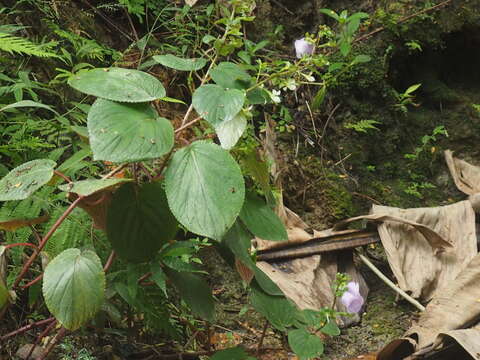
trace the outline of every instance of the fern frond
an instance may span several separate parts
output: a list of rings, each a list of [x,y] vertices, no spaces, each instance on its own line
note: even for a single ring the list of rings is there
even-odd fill
[[[0,33],[0,50],[13,54],[15,53],[40,57],[59,57],[56,54],[46,51],[39,45],[34,43],[27,39],[20,37],[1,32]]]
[[[88,244],[90,236],[89,235],[89,227],[87,226],[89,219],[88,215],[79,209],[75,209],[64,221],[61,225],[48,241],[44,249],[44,250],[48,255],[50,259],[52,259],[64,250],[75,247],[81,247]],[[50,228],[60,215],[64,212],[65,208],[57,208],[52,214],[50,221],[45,228]]]

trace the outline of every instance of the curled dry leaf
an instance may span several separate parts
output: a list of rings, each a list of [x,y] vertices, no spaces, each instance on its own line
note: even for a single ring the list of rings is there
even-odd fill
[[[237,271],[242,279],[246,284],[250,284],[254,276],[255,275],[253,271],[237,258],[235,260],[235,266]]]
[[[78,206],[88,213],[91,216],[94,223],[94,227],[101,230],[106,230],[106,218],[107,210],[111,200],[112,196],[112,191],[101,191],[86,197],[80,202]],[[68,197],[70,201],[73,201],[79,196],[73,193],[69,193]]]
[[[13,231],[14,231],[20,228],[38,224],[46,222],[49,218],[49,214],[48,216],[47,214],[42,216],[34,218],[28,219],[24,218],[2,219],[0,219],[0,230]]]

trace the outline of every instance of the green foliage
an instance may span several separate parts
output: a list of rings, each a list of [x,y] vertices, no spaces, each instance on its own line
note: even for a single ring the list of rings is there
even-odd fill
[[[12,54],[17,53],[17,54],[34,56],[41,57],[57,57],[56,54],[46,50],[44,46],[38,45],[33,43],[27,39],[6,33],[0,32],[0,51],[4,51]]]
[[[0,201],[22,200],[27,198],[37,190],[48,182],[52,178],[56,164],[53,160],[33,160],[17,167],[0,180]]]
[[[208,84],[200,87],[193,93],[192,103],[196,111],[212,125],[215,127],[221,124],[222,122],[231,120],[239,113],[243,106],[246,98],[245,92],[237,89],[226,89],[218,85]]]
[[[317,33],[306,35],[322,51],[294,62],[271,54],[266,41],[255,43],[245,38],[244,24],[252,20],[253,1],[233,0],[227,6],[216,4],[178,7],[170,3],[139,0],[119,0],[117,4],[99,6],[116,12],[121,6],[145,25],[146,35],[131,45],[129,51],[137,47],[141,54],[131,63],[126,59],[114,65],[146,69],[159,63],[169,68],[169,98],[161,81],[145,71],[109,66],[113,64],[86,64],[85,60],[119,59],[117,52],[72,31],[65,31],[54,23],[48,24],[60,41],[50,46],[59,48],[59,58],[69,69],[57,69],[58,75],[47,85],[40,82],[36,73],[26,70],[0,75],[0,117],[8,124],[3,128],[2,141],[15,140],[0,150],[12,167],[31,159],[46,166],[33,180],[15,172],[30,167],[30,161],[13,170],[15,181],[8,174],[0,182],[0,199],[13,200],[31,197],[17,204],[23,215],[49,207],[56,208],[50,221],[37,230],[51,233],[43,252],[51,259],[43,275],[43,293],[48,309],[63,326],[74,331],[99,313],[118,323],[127,305],[144,320],[146,330],[156,329],[177,338],[181,329],[199,326],[195,316],[214,321],[214,301],[209,285],[201,276],[203,272],[198,252],[210,240],[194,238],[201,235],[216,240],[228,258],[238,260],[253,274],[251,302],[277,329],[288,332],[291,346],[303,359],[323,353],[323,342],[312,334],[318,330],[331,336],[339,333],[334,320],[336,313],[328,309],[317,312],[301,311],[285,297],[279,287],[257,267],[251,251],[251,234],[268,240],[283,241],[288,237],[285,228],[273,210],[274,201],[269,173],[269,163],[257,156],[258,136],[265,128],[257,113],[277,113],[277,131],[292,131],[294,119],[285,105],[275,105],[303,85],[320,86],[313,109],[321,109],[329,89],[334,87],[339,78],[370,60],[370,56],[352,52],[353,38],[366,14],[329,13],[338,23],[338,32],[322,25]],[[190,127],[191,131],[175,133],[168,102],[174,102],[177,111],[192,98],[177,129]],[[91,107],[87,98],[73,102],[69,91],[62,91],[66,84],[84,94],[98,97]],[[250,359],[240,348],[217,353],[213,358]],[[59,190],[67,192],[69,201],[81,197],[76,203],[87,212],[71,211]],[[19,248],[10,252],[17,269],[24,264],[25,253]],[[100,258],[106,262],[113,250],[118,256],[106,277]],[[352,129],[362,132],[375,127],[376,121],[355,123]],[[107,238],[91,228],[90,216],[99,227],[106,222]],[[26,242],[34,238],[29,228],[18,232]],[[18,274],[18,269],[9,272],[8,288]],[[206,121],[190,120],[193,109]],[[205,140],[217,136],[221,147]],[[28,267],[42,273],[38,261]],[[23,190],[22,196],[10,194],[13,188]],[[260,188],[267,202],[254,194]],[[163,34],[160,40],[152,35],[160,30]],[[178,223],[186,229],[177,236]],[[53,169],[57,162],[61,164],[53,178]],[[109,162],[119,163],[112,173]],[[49,5],[36,5],[46,13]],[[38,190],[49,181],[53,186]],[[12,210],[8,203],[0,211]],[[146,281],[157,286],[144,287]],[[111,178],[120,169],[119,178]],[[13,241],[13,235],[7,235],[7,241]]]
[[[153,56],[153,59],[157,62],[165,66],[176,70],[185,71],[197,71],[203,68],[207,64],[207,60],[203,58],[184,59],[171,54],[161,55]]]
[[[400,111],[405,114],[409,111],[408,110],[407,105],[412,105],[416,106],[418,104],[415,104],[414,99],[414,95],[411,94],[416,91],[419,87],[420,89],[421,84],[416,84],[407,88],[404,93],[399,93],[394,90],[393,89],[397,103],[393,105],[395,109]]]
[[[363,133],[367,133],[367,132],[372,129],[378,131],[379,129],[374,125],[379,124],[380,124],[380,122],[373,120],[362,120],[355,123],[349,123],[344,125],[344,127],[348,129],[352,129],[357,132]]]
[[[253,193],[247,193],[244,205],[240,214],[240,218],[253,235],[260,238],[260,239],[274,241],[288,241],[288,236],[285,227],[279,218],[274,212],[266,203]]]
[[[132,262],[141,262],[152,259],[163,245],[168,241],[173,239],[178,229],[177,222],[169,210],[163,188],[161,183],[149,183],[138,188],[133,184],[125,184],[114,194],[107,219],[107,232],[108,238],[116,252],[123,258]]]
[[[182,298],[195,314],[208,321],[213,321],[214,317],[214,301],[209,286],[200,276],[186,272],[180,272],[170,269],[166,269],[167,275],[179,292]]]
[[[220,240],[234,222],[242,207],[245,193],[243,176],[238,165],[229,153],[214,144],[201,141],[197,141],[175,153],[165,174],[165,180],[167,199],[172,212],[182,225],[194,233]]]
[[[69,85],[81,92],[108,100],[122,102],[146,102],[155,100],[164,97],[166,93],[162,83],[154,77],[146,73],[135,70],[111,67],[113,68],[99,68],[81,71],[68,81]]]
[[[78,249],[72,248],[64,251],[51,261],[45,270],[43,286],[43,293],[47,306],[51,312],[64,327],[70,330],[76,330],[92,318],[100,308],[104,300],[105,284],[105,277],[100,260],[94,252],[90,251],[86,251],[82,252]]]
[[[170,122],[166,119],[158,116],[149,103],[130,104],[113,102],[108,100],[97,99],[88,114],[88,124],[89,139],[95,160],[103,160],[115,162],[131,162],[157,158],[169,152],[173,146],[174,138],[174,131]]]
[[[242,347],[238,346],[236,347],[227,349],[216,352],[213,356],[210,357],[210,360],[255,360],[255,358],[249,356],[247,352],[242,348]]]

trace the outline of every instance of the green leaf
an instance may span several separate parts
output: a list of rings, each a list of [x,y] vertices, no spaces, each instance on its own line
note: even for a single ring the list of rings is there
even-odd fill
[[[164,97],[166,93],[165,89],[160,81],[147,73],[137,70],[112,67],[113,68],[98,68],[79,72],[68,80],[70,86],[83,93],[99,97],[104,99],[121,102],[149,102]]]
[[[0,313],[7,304],[9,300],[9,293],[7,288],[3,280],[1,278],[0,280]]]
[[[340,19],[337,13],[330,9],[324,8],[322,9],[320,9],[319,12],[329,16],[336,20],[337,21],[341,20]]]
[[[173,146],[174,140],[174,131],[170,121],[157,115],[153,108],[148,103],[136,104],[124,104],[101,99],[97,99],[93,105],[88,115],[88,123],[89,139],[94,156],[94,160],[101,160],[115,162],[131,162],[157,158],[169,152]]]
[[[33,107],[42,108],[50,111],[58,115],[58,113],[53,109],[49,106],[41,103],[29,100],[22,100],[24,101],[19,101],[15,103],[11,104],[8,105],[2,108],[0,108],[0,112],[9,109],[18,108],[29,107]]]
[[[172,103],[178,103],[186,105],[186,103],[184,101],[177,99],[169,97],[163,97],[159,100]]]
[[[357,55],[352,62],[352,64],[366,63],[367,62],[371,61],[371,57],[367,55],[361,54],[362,55]]]
[[[116,185],[131,181],[131,179],[117,178],[112,178],[108,179],[97,179],[83,180],[66,184],[59,186],[59,189],[66,192],[69,192],[84,196],[88,196],[93,194],[99,191],[111,188],[116,186]]]
[[[263,271],[258,268],[252,259],[249,252],[251,245],[251,236],[242,224],[237,220],[233,226],[229,230],[222,240],[222,244],[226,246],[242,263],[254,272],[256,282],[261,289],[270,295],[279,296],[283,296],[283,292],[281,290]]]
[[[119,256],[131,262],[142,262],[153,258],[161,247],[168,241],[173,239],[178,229],[178,225],[168,207],[162,184],[158,183],[150,183],[138,187],[134,184],[127,183],[114,193],[107,214],[107,236],[112,246]]]
[[[158,262],[154,262],[150,264],[150,270],[152,273],[152,279],[155,283],[163,292],[166,298],[167,296],[166,283],[167,277],[163,270]]]
[[[246,116],[239,112],[232,120],[224,121],[215,127],[215,130],[220,141],[222,148],[228,150],[235,146],[235,145],[241,137],[247,126],[247,121]]]
[[[215,82],[217,84],[227,89],[244,89],[248,87],[250,83],[251,79],[250,75],[245,71],[235,64],[230,62],[221,62],[215,67],[209,73],[211,77]]]
[[[318,337],[309,333],[306,329],[296,329],[288,332],[288,341],[291,348],[295,353],[301,360],[305,359],[309,359],[320,356],[323,353],[324,349],[323,341]]]
[[[210,360],[245,360],[249,359],[249,356],[247,352],[241,346],[237,346],[237,347],[225,349],[220,351],[218,351],[213,355],[210,358]]]
[[[175,56],[171,54],[161,55],[153,56],[153,59],[157,62],[167,67],[182,71],[195,71],[199,70],[205,66],[207,62],[207,60],[203,58],[198,58],[186,59]]]
[[[208,284],[198,275],[190,273],[180,272],[170,269],[165,269],[165,271],[172,282],[179,292],[182,298],[191,309],[193,313],[208,321],[213,321],[214,317],[214,301]]]
[[[245,99],[245,92],[237,89],[225,89],[218,85],[208,84],[197,88],[192,97],[192,103],[196,111],[214,127],[218,126],[221,122],[230,120],[238,114],[244,105]]]
[[[285,227],[278,216],[275,213],[265,202],[252,192],[247,192],[246,197],[240,216],[241,219],[248,229],[256,236],[264,240],[277,241],[288,241],[288,236]]]
[[[404,92],[404,95],[407,95],[412,93],[418,89],[422,84],[415,84],[411,86]]]
[[[93,318],[96,313],[101,307],[104,301],[105,285],[105,276],[100,259],[94,252],[87,250],[82,252],[78,249],[67,249],[52,260],[48,265],[44,273],[43,284],[43,293],[46,304],[49,310],[64,327],[72,331],[78,329],[89,320]]]
[[[266,317],[273,327],[281,331],[284,331],[294,323],[297,310],[293,304],[283,296],[275,296],[269,295],[252,285],[252,291],[250,297],[250,301],[253,307],[259,312]]]
[[[82,138],[88,139],[88,130],[86,126],[77,126],[73,125],[75,126],[71,126],[71,130],[73,131]]]
[[[15,168],[0,180],[0,201],[22,200],[27,198],[38,189],[50,181],[54,173],[55,162],[47,159],[40,159],[27,162]]]
[[[271,102],[271,98],[269,94],[266,90],[259,87],[257,87],[253,89],[249,91],[248,91],[246,95],[249,102],[249,103],[254,105],[257,104],[264,105]]]
[[[323,103],[326,95],[326,85],[322,86],[315,96],[312,103],[312,110],[316,110],[320,108],[320,107]]]
[[[322,332],[328,335],[332,336],[336,336],[340,335],[341,332],[336,322],[332,319],[330,319],[324,327],[320,329],[321,331]]]
[[[166,191],[169,205],[177,220],[190,231],[197,234],[220,240],[227,230],[231,227],[239,213],[243,204],[245,191],[243,177],[238,165],[229,153],[214,144],[202,141],[198,141],[176,152],[172,158],[165,174]]]

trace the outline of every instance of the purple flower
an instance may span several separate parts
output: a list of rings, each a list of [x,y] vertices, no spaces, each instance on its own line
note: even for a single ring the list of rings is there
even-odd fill
[[[347,291],[342,295],[341,300],[342,304],[346,307],[348,313],[358,313],[361,309],[364,303],[364,300],[360,293],[359,288],[359,284],[356,282],[349,282],[347,285]]]
[[[302,38],[295,41],[294,44],[295,49],[296,53],[296,57],[300,59],[302,56],[307,55],[312,55],[314,51],[314,45],[309,42],[304,39],[306,38]]]

